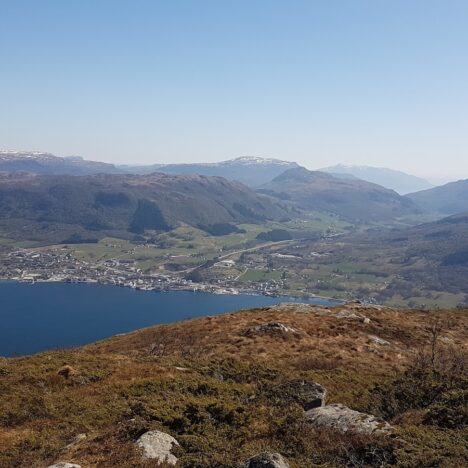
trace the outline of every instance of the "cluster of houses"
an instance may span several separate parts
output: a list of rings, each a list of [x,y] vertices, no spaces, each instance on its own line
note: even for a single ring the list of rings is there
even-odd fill
[[[157,274],[147,274],[137,267],[135,260],[121,259],[112,259],[96,262],[89,262],[76,259],[68,251],[54,250],[45,251],[22,249],[4,254],[0,263],[0,279],[13,280],[24,282],[78,282],[110,284],[129,287],[136,289],[164,291],[169,290],[209,290],[208,286],[193,283],[189,280],[161,272]]]

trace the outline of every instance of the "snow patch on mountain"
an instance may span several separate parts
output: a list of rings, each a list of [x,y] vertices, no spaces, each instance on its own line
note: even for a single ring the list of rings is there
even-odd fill
[[[228,164],[260,165],[269,165],[273,164],[275,165],[290,166],[294,166],[298,165],[294,162],[286,161],[273,158],[269,158],[254,156],[242,156],[231,160],[225,161],[217,164],[227,165]]]
[[[35,151],[24,151],[4,150],[0,150],[0,159],[4,160],[23,159],[47,160],[62,159],[50,153]]]

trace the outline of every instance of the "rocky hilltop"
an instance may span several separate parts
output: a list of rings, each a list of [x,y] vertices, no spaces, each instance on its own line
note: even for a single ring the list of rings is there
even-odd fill
[[[468,455],[466,444],[466,360],[468,315],[466,310],[436,311],[401,310],[351,303],[335,307],[287,304],[186,321],[139,330],[76,349],[47,352],[28,357],[0,360],[0,466],[37,467],[54,466],[83,467],[114,466],[246,467],[389,466],[465,466]]]
[[[411,192],[415,192],[432,188],[434,186],[425,179],[393,169],[379,167],[361,166],[352,166],[339,164],[334,166],[318,170],[343,177],[357,178],[394,190],[398,193],[403,195]]]

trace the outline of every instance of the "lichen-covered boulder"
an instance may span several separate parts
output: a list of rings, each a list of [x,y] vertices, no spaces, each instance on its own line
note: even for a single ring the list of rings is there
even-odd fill
[[[305,417],[307,422],[316,427],[325,427],[337,430],[344,433],[348,432],[353,433],[378,434],[388,434],[392,431],[392,427],[382,419],[375,416],[359,412],[340,404],[333,404],[315,408],[307,411]]]
[[[159,463],[164,463],[172,465],[176,465],[178,460],[172,453],[174,446],[179,446],[178,440],[168,434],[155,430],[147,432],[140,436],[136,443],[143,451],[143,458],[156,460]]]
[[[245,462],[244,467],[247,468],[289,468],[289,464],[280,453],[273,453],[265,452],[256,455]]]

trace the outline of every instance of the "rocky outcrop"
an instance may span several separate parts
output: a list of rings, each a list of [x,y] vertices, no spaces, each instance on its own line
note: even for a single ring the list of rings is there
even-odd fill
[[[368,337],[371,342],[380,346],[388,346],[391,344],[390,342],[379,337],[374,335],[368,335]]]
[[[57,463],[49,466],[46,468],[81,468],[81,465],[76,464],[72,463],[64,462],[59,462]]]
[[[144,433],[136,442],[136,444],[143,449],[143,458],[156,460],[159,463],[164,463],[175,466],[178,460],[172,453],[174,446],[179,446],[178,440],[168,434],[155,430]]]
[[[306,412],[306,421],[316,427],[324,427],[334,429],[344,433],[349,432],[371,434],[387,434],[392,431],[392,427],[382,419],[375,416],[359,412],[340,404],[333,404],[312,409]]]
[[[371,323],[370,322],[370,319],[362,314],[357,312],[353,312],[348,310],[340,310],[342,311],[336,313],[335,316],[339,319],[345,319],[357,321],[367,324]]]
[[[331,309],[318,308],[312,311],[319,315],[326,315],[333,316],[339,319],[344,319],[361,322],[366,324],[370,324],[370,319],[361,313],[347,308],[339,310]]]
[[[291,327],[279,322],[270,322],[262,324],[250,328],[244,332],[244,335],[248,336],[265,334],[272,335],[277,335],[298,334],[298,331],[292,327]]]
[[[265,452],[256,455],[248,460],[244,463],[244,468],[289,468],[289,464],[280,453],[273,453]]]
[[[275,387],[273,392],[276,397],[282,401],[293,401],[300,405],[305,411],[325,405],[326,395],[327,393],[325,388],[321,385],[312,381],[297,379],[299,380],[294,380],[283,383]]]

